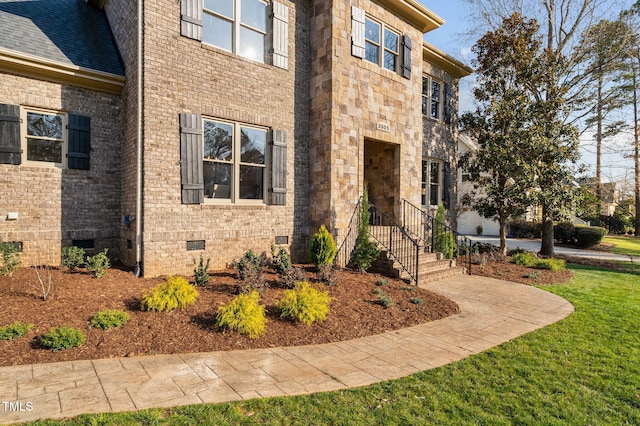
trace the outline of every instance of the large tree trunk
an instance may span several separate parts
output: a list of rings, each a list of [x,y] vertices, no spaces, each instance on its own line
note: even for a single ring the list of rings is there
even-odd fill
[[[542,232],[542,239],[541,248],[539,254],[545,256],[554,256],[554,228],[553,219],[551,218],[547,207],[543,205]]]

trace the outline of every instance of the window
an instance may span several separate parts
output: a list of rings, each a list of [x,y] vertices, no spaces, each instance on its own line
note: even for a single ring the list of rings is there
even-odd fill
[[[209,198],[232,201],[241,200],[264,200],[265,167],[265,158],[267,142],[267,130],[238,123],[209,120],[204,120],[203,167],[205,196]]]
[[[41,165],[48,164],[53,166],[66,167],[67,149],[67,140],[66,136],[67,122],[67,115],[61,113],[46,111],[22,109],[22,121],[23,125],[22,138],[22,152],[26,154],[26,162],[37,162]]]
[[[246,58],[261,62],[265,62],[266,12],[267,4],[260,0],[204,0],[203,27],[202,41],[235,53]]]
[[[422,87],[422,114],[426,116],[427,115],[432,118],[438,120],[442,120],[442,83],[427,76],[423,76]]]
[[[422,181],[421,185],[422,195],[422,205],[437,207],[442,200],[443,162],[435,159],[423,159],[422,164]]]
[[[386,27],[386,26],[370,19],[366,17],[365,22],[365,59],[380,66],[392,71],[397,71],[399,62],[399,53],[400,35]]]

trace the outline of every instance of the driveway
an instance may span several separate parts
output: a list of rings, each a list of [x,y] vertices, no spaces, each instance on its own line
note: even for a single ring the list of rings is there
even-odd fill
[[[595,259],[599,259],[613,261],[620,261],[640,263],[640,256],[631,256],[597,251],[555,246],[554,249],[555,254]],[[507,238],[507,248],[510,250],[519,248],[536,253],[539,252],[541,245],[541,239],[523,239]],[[499,237],[485,236],[477,236],[467,235],[474,242],[479,242],[492,244],[498,246],[500,245]]]

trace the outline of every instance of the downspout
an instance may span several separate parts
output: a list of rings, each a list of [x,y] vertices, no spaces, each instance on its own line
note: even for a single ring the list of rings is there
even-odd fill
[[[137,9],[137,125],[137,135],[136,176],[137,180],[136,187],[136,218],[135,222],[136,230],[136,264],[134,272],[135,277],[140,277],[143,275],[142,266],[142,224],[143,220],[142,211],[143,163],[142,159],[143,151],[143,84],[143,0],[138,0]]]

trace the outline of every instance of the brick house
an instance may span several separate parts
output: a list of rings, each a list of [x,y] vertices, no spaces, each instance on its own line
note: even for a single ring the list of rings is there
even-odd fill
[[[110,248],[109,254],[148,276],[191,273],[196,257],[211,258],[213,268],[223,267],[249,249],[267,253],[272,242],[288,246],[297,258],[303,257],[310,234],[321,224],[331,226],[339,244],[366,182],[373,202],[392,216],[398,215],[401,198],[431,208],[442,202],[455,209],[455,182],[450,173],[456,170],[456,121],[458,80],[472,72],[468,67],[421,40],[423,34],[443,24],[443,20],[414,0],[342,1],[183,0],[179,1],[72,0],[0,1],[0,100],[0,238],[21,243],[23,263],[59,263],[61,247],[74,244],[95,250]]]

